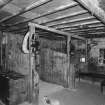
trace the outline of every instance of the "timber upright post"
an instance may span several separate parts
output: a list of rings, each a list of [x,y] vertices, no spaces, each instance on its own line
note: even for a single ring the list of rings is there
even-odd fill
[[[88,61],[88,40],[86,40],[86,65]]]
[[[30,88],[29,93],[30,91],[29,96],[29,100],[31,104],[32,102],[32,105],[38,105],[38,101],[39,91],[39,76],[36,70],[36,64],[35,60],[36,62],[35,57],[36,53],[34,52],[36,52],[35,43],[35,39],[37,36],[35,33],[35,24],[33,23],[29,23],[30,34],[29,39],[29,69],[30,67],[29,74],[29,80]]]
[[[71,63],[71,58],[70,55],[71,57],[70,52],[71,43],[70,45],[71,41],[71,36],[68,36],[67,39],[67,55],[68,59],[67,57],[68,61],[68,69],[67,76],[68,84],[68,88],[71,90],[75,89],[75,71],[74,64]]]
[[[4,32],[0,31],[0,63],[1,67],[3,63],[2,62],[2,53],[3,55],[2,49],[2,45],[3,33]]]
[[[67,77],[67,83],[68,87],[67,85],[68,89],[70,86],[70,44],[71,36],[67,36],[67,56],[68,64]]]

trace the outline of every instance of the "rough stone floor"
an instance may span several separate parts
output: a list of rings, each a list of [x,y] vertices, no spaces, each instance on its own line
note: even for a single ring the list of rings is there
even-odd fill
[[[52,101],[52,105],[105,105],[105,94],[102,94],[100,91],[100,86],[96,84],[91,83],[93,82],[88,83],[84,81],[77,82],[76,85],[76,90],[74,91],[67,89],[65,89],[61,86],[45,82],[41,81],[40,82],[40,92],[39,101],[39,105],[45,105],[44,102],[45,102],[43,97],[46,96],[48,96],[48,100],[49,98],[51,103]],[[105,93],[105,89],[104,87],[104,91]]]

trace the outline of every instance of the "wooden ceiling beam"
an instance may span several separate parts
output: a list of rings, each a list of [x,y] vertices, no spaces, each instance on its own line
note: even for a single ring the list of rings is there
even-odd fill
[[[33,9],[34,9],[43,5],[47,3],[53,1],[51,0],[38,0],[37,2],[33,3],[25,8],[22,9],[17,13],[11,16],[1,19],[0,22],[1,23],[8,21],[14,18],[27,12],[32,10]]]
[[[91,25],[89,26],[94,25],[101,25],[102,23],[101,22],[96,20],[96,21],[89,22],[81,23],[83,24],[79,23],[81,24],[77,24],[69,26],[56,27],[54,28],[58,29],[62,29],[67,27],[72,28],[79,28],[86,25],[87,26]]]
[[[64,27],[57,27],[56,29],[62,30],[62,29],[78,30],[78,29],[83,29],[81,28],[81,25],[78,26],[64,26]],[[104,25],[99,23],[98,24],[96,23],[95,24],[97,24],[97,25],[94,26],[94,23],[93,26],[89,26],[88,24],[87,27],[105,27]],[[99,24],[99,25],[98,24]]]
[[[74,2],[73,3],[68,5],[62,6],[59,7],[54,9],[54,10],[49,11],[46,13],[40,15],[31,19],[26,20],[14,23],[15,24],[12,24],[6,25],[10,27],[18,25],[23,24],[34,21],[36,19],[50,15],[58,12],[63,11],[67,9],[72,8],[78,5],[78,3]]]
[[[88,39],[91,38],[105,38],[105,34],[99,34],[95,35],[93,34],[89,34],[87,35],[80,35],[81,37],[88,38]]]
[[[105,32],[94,32],[92,33],[87,33],[90,34],[105,34]]]
[[[65,19],[74,17],[88,13],[89,12],[84,10],[82,11],[76,12],[71,14],[71,12],[69,15],[61,16],[51,20],[41,23],[40,25],[44,25],[52,22],[59,21]]]
[[[75,28],[73,29],[68,26],[69,27],[59,28],[61,30],[87,30],[87,29],[81,28]],[[88,29],[89,29],[100,28],[104,28],[105,26],[104,25],[101,25],[97,26],[90,26],[88,27],[87,25]]]
[[[60,29],[63,31],[79,31],[77,32],[81,31],[85,31],[94,30],[98,30],[105,29],[105,26],[99,26],[95,27],[90,27],[77,29],[69,29],[71,28],[65,29]]]
[[[91,16],[90,17],[82,18],[73,20],[67,21],[63,21],[63,22],[51,25],[46,25],[52,27],[53,27],[61,25],[65,25],[74,23],[78,22],[89,21],[90,19],[90,21],[97,18]]]
[[[105,29],[101,29],[103,30],[95,30],[85,31],[64,31],[67,32],[72,33],[76,33],[79,34],[77,33],[81,34],[85,34],[96,33],[98,31],[98,33],[105,32]]]
[[[105,14],[104,10],[103,10],[98,6],[94,5],[94,4],[87,0],[73,0],[79,3],[80,5],[80,6],[89,11],[90,14],[94,16],[99,20],[105,25]],[[99,2],[99,1],[98,0],[98,2]]]
[[[0,9],[1,9],[12,1],[14,0],[5,0],[7,1],[2,0],[3,4],[1,6],[0,4]]]
[[[94,35],[97,34],[105,34],[105,31],[99,32],[94,31],[88,32],[70,32],[72,31],[68,32],[70,31],[64,31],[66,32],[73,33],[71,34],[83,35],[94,34]]]
[[[37,30],[34,32],[39,33],[40,33],[39,36],[40,37],[46,38],[50,38],[54,39],[55,37],[55,40],[58,40],[58,37],[60,41],[62,37],[62,39],[63,39],[67,38],[65,36],[61,36],[55,35],[50,33],[50,37],[49,34],[49,32],[41,32],[41,30]],[[23,29],[25,30],[15,31],[10,32],[16,34],[21,34],[25,35],[28,31],[28,29]]]
[[[47,31],[50,32],[56,33],[61,35],[62,37],[62,35],[65,36],[70,36],[76,38],[76,39],[85,40],[85,38],[78,36],[76,36],[72,34],[58,30],[44,26],[40,25],[34,23],[36,28],[42,29]],[[19,28],[18,30],[11,30],[7,32],[15,32],[20,30]],[[21,29],[22,30],[24,30],[29,27],[26,27],[28,26],[24,27],[22,28],[24,29]]]

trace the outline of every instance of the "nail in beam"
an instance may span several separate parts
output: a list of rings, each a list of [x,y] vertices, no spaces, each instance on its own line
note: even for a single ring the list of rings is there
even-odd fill
[[[19,13],[13,15],[0,20],[0,24],[1,23],[8,21],[9,21],[9,20],[14,18],[27,12],[32,10],[33,9],[34,9],[43,5],[47,3],[53,1],[51,0],[42,0],[38,1],[32,4],[27,7],[22,9]]]
[[[43,17],[56,13],[67,9],[72,8],[78,5],[78,3],[74,3],[73,1],[73,3],[68,5],[59,7],[53,10],[38,16],[33,18],[33,19],[26,20],[24,21],[18,22],[14,24],[10,24],[6,26],[11,26],[9,27],[14,26],[27,23],[39,18]]]

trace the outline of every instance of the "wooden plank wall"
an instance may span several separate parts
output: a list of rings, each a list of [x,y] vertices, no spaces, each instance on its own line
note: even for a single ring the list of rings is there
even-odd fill
[[[68,66],[67,62],[68,64],[67,58],[67,54],[63,52],[65,51],[63,51],[61,52],[60,50],[60,52],[55,50],[50,46],[54,46],[56,47],[55,43],[57,44],[57,46],[59,46],[59,49],[63,50],[65,49],[62,49],[62,45],[59,45],[62,44],[62,42],[59,44],[58,44],[59,42],[58,40],[58,43],[55,41],[56,42],[49,40],[46,39],[46,41],[43,39],[41,43],[41,45],[45,45],[42,43],[46,43],[50,45],[45,48],[44,46],[40,46],[42,47],[40,53],[40,67],[41,65],[40,69],[41,71],[40,70],[40,75],[41,79],[45,80],[46,81],[58,84],[65,86],[67,86],[67,72]],[[65,44],[64,41],[63,44]],[[54,48],[56,49],[58,48]]]
[[[12,79],[10,77],[9,82],[9,88],[8,86],[9,90],[9,95],[8,99],[9,101],[9,105],[16,105],[23,102],[27,100],[28,90],[28,81],[27,83],[28,76],[27,76],[29,73],[29,56],[28,54],[24,54],[22,51],[22,47],[20,46],[22,46],[23,36],[21,35],[15,35],[8,33],[4,33],[3,36],[4,43],[2,43],[5,49],[5,52],[2,53],[5,53],[5,59],[2,60],[4,60],[4,64],[1,66],[5,66],[5,69],[3,69],[7,71],[6,72],[12,71],[10,72],[16,72],[25,76],[26,76],[26,78]]]

